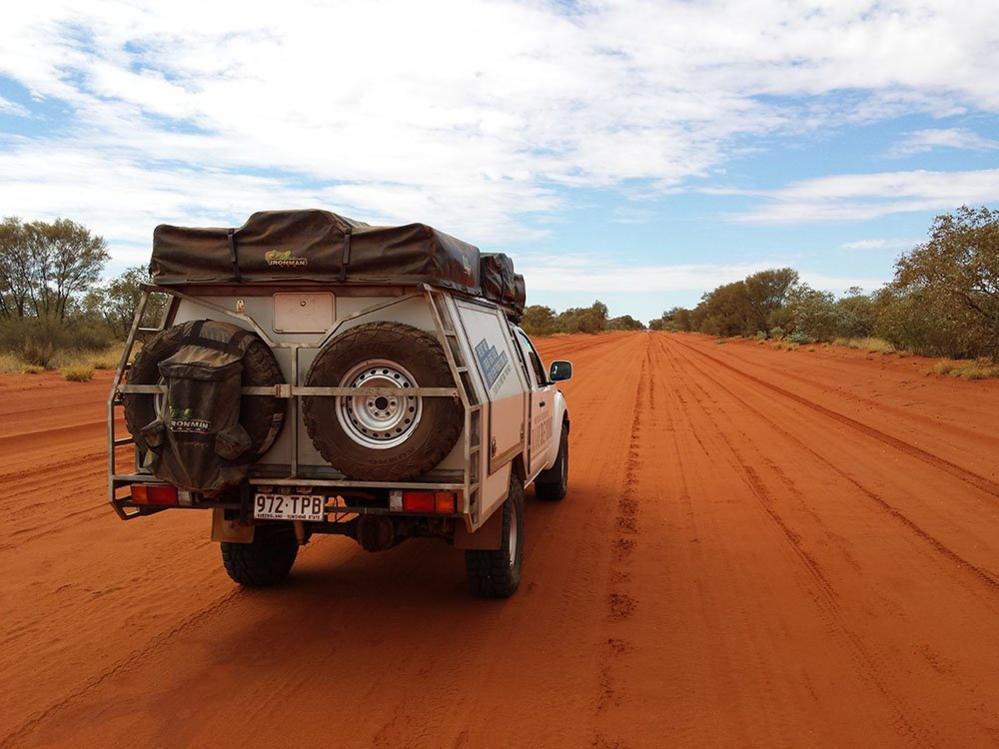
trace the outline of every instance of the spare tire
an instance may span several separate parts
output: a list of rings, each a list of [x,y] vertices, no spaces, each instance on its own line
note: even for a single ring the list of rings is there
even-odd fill
[[[286,399],[248,395],[241,398],[239,422],[250,437],[250,447],[240,459],[240,463],[253,462],[269,449],[280,431],[286,411]],[[127,384],[153,385],[161,383],[160,362],[171,357],[191,341],[192,332],[208,321],[192,321],[163,330],[146,343],[136,357],[128,373]],[[242,357],[242,386],[271,386],[285,383],[284,378],[273,351],[254,333]],[[123,395],[125,421],[128,429],[140,447],[147,450],[152,446],[143,443],[142,429],[158,418],[156,395],[128,393]],[[211,321],[211,326],[236,334],[243,329],[228,323]]]
[[[356,326],[330,341],[318,354],[307,374],[305,385],[315,387],[389,387],[399,389],[399,396],[348,396],[304,398],[303,412],[307,430],[317,450],[335,468],[351,479],[389,481],[415,478],[438,465],[453,448],[464,426],[463,408],[456,397],[425,397],[405,395],[407,389],[421,387],[455,387],[444,351],[435,336],[411,326],[390,322],[375,322]]]

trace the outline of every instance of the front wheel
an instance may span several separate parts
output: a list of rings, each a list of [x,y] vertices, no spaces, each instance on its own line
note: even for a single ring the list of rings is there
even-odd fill
[[[227,542],[221,542],[221,552],[225,569],[232,580],[242,586],[251,587],[262,587],[276,584],[284,580],[288,575],[296,558],[298,550],[298,543],[292,523],[257,525],[254,530],[254,541],[248,544]]]
[[[523,540],[524,484],[512,470],[508,497],[500,510],[502,517],[501,545],[498,550],[469,550],[465,551],[467,576],[470,593],[475,596],[493,598],[507,598],[516,591],[520,580]]]
[[[569,461],[569,446],[568,442],[569,434],[567,427],[563,425],[561,432],[558,456],[554,465],[549,469],[540,473],[535,481],[535,494],[538,499],[549,501],[558,501],[564,498],[567,492]]]

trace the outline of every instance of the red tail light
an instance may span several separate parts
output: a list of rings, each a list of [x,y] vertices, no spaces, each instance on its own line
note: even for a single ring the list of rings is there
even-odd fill
[[[146,505],[178,505],[178,493],[176,487],[164,484],[133,484],[131,489],[133,502],[137,504]]]
[[[403,491],[403,507],[404,511],[415,512],[434,512],[435,505],[433,492],[409,491]]]
[[[402,491],[402,510],[411,512],[450,514],[455,513],[457,504],[457,492],[408,491]]]

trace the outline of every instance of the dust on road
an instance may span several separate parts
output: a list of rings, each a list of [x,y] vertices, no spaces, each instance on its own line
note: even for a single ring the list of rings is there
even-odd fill
[[[743,341],[720,345],[700,336],[633,333],[542,339],[541,356],[572,358],[577,378],[565,386],[573,418],[570,493],[562,504],[528,503],[523,581],[516,597],[500,603],[466,597],[460,551],[419,539],[374,556],[335,536],[316,538],[301,554],[288,585],[270,591],[240,591],[224,576],[205,513],[174,511],[123,524],[104,503],[103,404],[110,378],[84,385],[60,382],[54,375],[0,378],[0,745],[237,745],[641,747],[671,745],[986,745],[999,740],[999,385],[925,376],[927,362],[830,349],[784,353]]]

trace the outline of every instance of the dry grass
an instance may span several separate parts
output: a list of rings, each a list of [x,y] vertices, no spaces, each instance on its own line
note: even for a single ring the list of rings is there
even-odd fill
[[[879,338],[869,337],[863,338],[838,338],[833,341],[834,344],[843,346],[872,353],[891,354],[900,353],[889,342]]]
[[[30,362],[25,357],[15,353],[0,353],[0,374],[11,374],[16,373],[37,374],[47,370],[60,370],[64,372],[71,369],[102,370],[113,370],[117,367],[122,348],[119,344],[99,351],[63,351],[57,352],[50,357],[48,368]],[[140,347],[136,346],[133,350],[133,357]]]
[[[53,357],[52,364],[53,368],[64,369],[74,367],[87,367],[98,370],[112,370],[116,368],[123,348],[119,345],[115,345],[104,350],[91,352],[59,352]]]
[[[973,380],[993,378],[999,377],[999,364],[987,358],[982,358],[975,360],[942,360],[933,367],[932,371],[938,374]]]
[[[94,372],[93,368],[85,366],[74,366],[64,367],[61,371],[65,380],[75,382],[88,382],[92,379]]]
[[[799,344],[785,339],[780,340],[776,340],[772,342],[773,347],[778,350],[790,351],[794,351],[799,348]]]
[[[6,353],[0,353],[0,373],[7,374],[17,373],[21,372],[24,366],[24,362],[18,357],[12,354]]]

